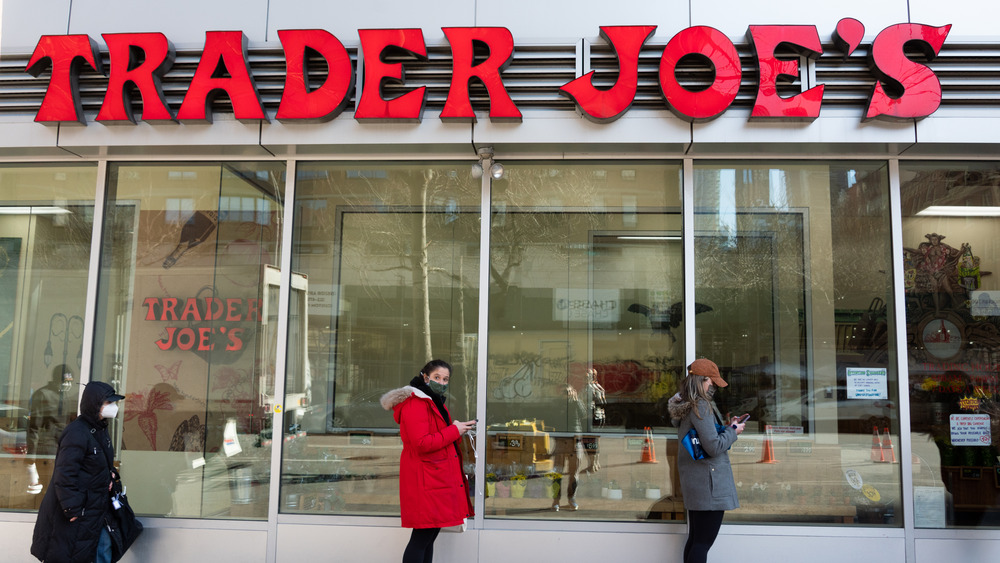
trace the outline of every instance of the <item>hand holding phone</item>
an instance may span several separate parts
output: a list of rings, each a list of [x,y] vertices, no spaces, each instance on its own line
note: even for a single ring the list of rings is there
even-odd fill
[[[750,413],[745,413],[738,418],[737,421],[738,424],[742,424],[746,422],[750,417]]]

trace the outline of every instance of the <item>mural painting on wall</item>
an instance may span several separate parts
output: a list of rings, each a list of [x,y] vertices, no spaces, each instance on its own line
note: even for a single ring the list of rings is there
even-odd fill
[[[169,221],[162,210],[140,213],[129,361],[129,388],[125,420],[135,422],[125,426],[125,444],[131,449],[158,451],[216,452],[222,448],[227,421],[236,420],[238,433],[258,433],[261,403],[254,383],[259,361],[256,346],[261,319],[260,271],[270,258],[259,239],[268,235],[260,224],[222,220],[218,211],[192,211],[187,219]]]

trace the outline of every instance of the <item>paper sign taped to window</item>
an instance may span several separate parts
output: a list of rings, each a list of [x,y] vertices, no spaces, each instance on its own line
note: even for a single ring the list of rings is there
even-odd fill
[[[952,446],[991,446],[990,419],[989,414],[951,414],[950,419],[950,428]]]
[[[887,368],[846,368],[847,390],[847,399],[888,399]]]

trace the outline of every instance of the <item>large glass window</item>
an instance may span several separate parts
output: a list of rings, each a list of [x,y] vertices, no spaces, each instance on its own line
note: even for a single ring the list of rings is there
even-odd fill
[[[454,419],[467,420],[475,416],[478,327],[481,180],[471,176],[469,163],[305,163],[298,165],[295,206],[292,303],[288,347],[287,405],[300,404],[293,414],[286,409],[280,509],[284,512],[399,515],[399,427],[379,402],[383,393],[407,385],[429,359],[442,358],[453,366],[447,405]],[[466,472],[471,475],[475,458],[466,450]]]
[[[271,408],[280,402],[274,398],[276,303],[284,182],[284,165],[275,163],[142,163],[110,165],[98,296],[93,379],[110,382],[128,397],[112,429],[126,483],[143,494],[129,495],[134,509],[139,513],[169,517],[264,519],[267,515],[271,443]]]
[[[915,526],[921,528],[970,527],[999,527],[1000,521],[1000,387],[997,380],[1000,367],[1000,248],[1000,167],[996,162],[934,163],[904,163],[900,165],[909,379],[912,441],[914,454],[913,476]]]
[[[662,431],[670,425],[665,406],[683,369],[687,319],[682,319],[683,275],[679,164],[621,162],[541,163],[507,164],[505,177],[492,183],[487,406],[485,425],[481,420],[479,433],[486,436],[486,516],[510,518],[562,518],[627,520],[680,517],[684,508],[666,497],[680,490],[672,479]]]
[[[96,186],[96,167],[59,165],[4,165],[0,167],[0,441],[2,445],[0,471],[0,508],[34,510],[38,507],[51,477],[58,439],[64,427],[77,415],[86,297]]]
[[[727,513],[728,521],[832,522],[901,526],[897,385],[891,307],[892,267],[887,165],[857,162],[811,163],[714,162],[695,165],[695,309],[711,309],[697,317],[696,354],[716,361],[729,384],[714,397],[722,413],[752,414],[746,430],[730,452],[741,508]]]

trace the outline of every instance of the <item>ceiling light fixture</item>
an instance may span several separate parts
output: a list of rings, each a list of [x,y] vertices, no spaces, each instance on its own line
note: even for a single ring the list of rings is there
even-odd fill
[[[992,206],[930,206],[915,214],[918,216],[933,216],[956,217],[993,217],[1000,216],[1000,207]]]

